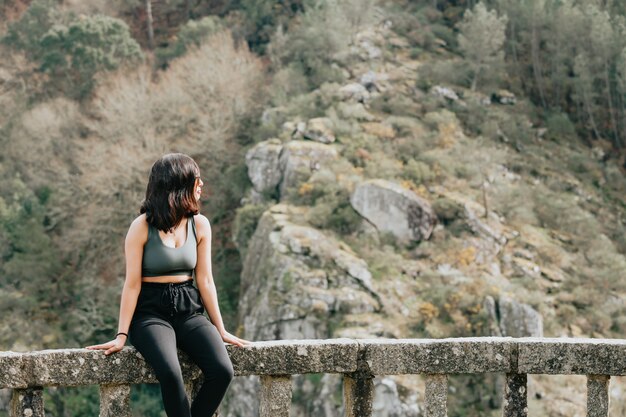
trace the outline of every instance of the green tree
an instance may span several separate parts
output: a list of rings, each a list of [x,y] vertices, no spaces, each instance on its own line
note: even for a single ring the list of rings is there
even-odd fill
[[[506,39],[505,30],[507,25],[508,19],[506,15],[498,16],[497,10],[487,10],[486,6],[481,2],[476,5],[472,10],[466,10],[463,21],[459,23],[460,34],[459,37],[459,45],[463,54],[470,63],[472,75],[471,89],[475,90],[481,76],[502,66],[504,62],[503,46]]]
[[[167,67],[168,62],[185,54],[190,47],[199,46],[206,39],[210,36],[225,29],[218,17],[214,16],[208,16],[198,20],[189,20],[179,31],[174,42],[165,48],[157,49],[155,53],[158,59],[158,67]]]
[[[58,1],[53,0],[35,0],[24,13],[20,19],[10,24],[8,27],[6,35],[1,39],[3,43],[17,50],[24,51],[31,59],[36,57],[42,52],[41,48],[40,41],[43,36],[55,23],[59,23],[63,21],[64,16],[57,8]]]
[[[103,15],[84,16],[66,25],[56,24],[41,38],[40,43],[43,53],[40,59],[41,63],[41,69],[51,75],[52,79],[58,83],[60,88],[73,97],[82,98],[89,94],[95,85],[94,76],[99,71],[109,71],[117,68],[125,62],[140,60],[142,56],[139,44],[131,37],[128,26],[121,20]]]
[[[18,346],[45,347],[45,343],[51,343],[57,335],[61,326],[63,295],[63,284],[59,280],[62,268],[62,264],[59,252],[46,230],[48,219],[46,215],[46,206],[50,193],[49,189],[42,189],[37,194],[32,191],[18,177],[6,178],[0,192],[0,212],[0,277],[0,309],[12,312],[11,317],[6,317],[0,329],[0,350],[10,349],[15,342]],[[22,322],[29,322],[31,327],[29,332],[20,331]]]
[[[244,35],[253,50],[260,53],[264,53],[270,38],[277,28],[288,25],[290,20],[299,12],[303,11],[303,0],[240,0],[240,8],[245,16]]]

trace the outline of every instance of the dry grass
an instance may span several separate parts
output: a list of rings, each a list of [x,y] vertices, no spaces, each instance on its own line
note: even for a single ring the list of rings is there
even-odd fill
[[[34,188],[52,182],[54,206],[60,208],[54,220],[60,224],[59,234],[65,248],[86,248],[67,254],[83,267],[83,274],[113,279],[123,274],[123,238],[130,222],[136,215],[146,187],[149,170],[154,161],[166,152],[183,152],[191,155],[199,162],[208,192],[230,164],[239,156],[240,148],[234,138],[238,120],[253,108],[257,93],[262,83],[263,68],[259,60],[244,46],[236,47],[228,31],[213,36],[202,45],[173,62],[170,68],[156,80],[147,64],[130,72],[121,70],[102,79],[91,103],[81,110],[75,102],[61,98],[41,103],[23,114],[10,132],[6,154],[21,161],[20,171],[28,174],[27,182]],[[110,254],[107,258],[94,255],[102,252]]]

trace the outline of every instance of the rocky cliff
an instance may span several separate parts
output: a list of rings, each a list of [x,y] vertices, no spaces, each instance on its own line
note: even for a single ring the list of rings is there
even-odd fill
[[[587,201],[575,207],[582,223],[597,225],[602,245],[621,266],[625,261],[592,209],[600,197],[592,194],[581,179],[567,172],[537,175],[533,170],[547,172],[558,163],[555,146],[542,140],[543,129],[528,122],[534,139],[526,145],[526,157],[508,139],[490,140],[469,132],[459,116],[470,104],[497,115],[522,111],[517,98],[505,90],[491,96],[439,85],[427,91],[415,87],[422,61],[409,57],[405,40],[395,34],[386,23],[358,34],[344,85],[326,83],[307,97],[323,114],[308,118],[284,107],[265,110],[263,123],[276,125],[276,135],[249,148],[246,158],[251,188],[239,216],[250,215],[246,208],[257,207],[260,217],[245,219],[253,232],[236,240],[244,257],[239,314],[244,337],[253,340],[353,337],[535,336],[608,335],[613,325],[598,326],[582,305],[605,300],[589,301],[575,295],[575,278],[590,268],[606,272],[606,264],[589,245],[582,256],[575,242],[592,237],[572,234],[571,221],[558,217],[573,212],[556,204],[564,187],[569,190],[568,202]],[[339,375],[299,375],[294,380],[294,416],[337,416],[342,412]],[[374,416],[421,416],[422,379],[417,376],[390,376],[376,379]],[[452,378],[452,412],[497,416],[502,384],[495,375],[482,378]],[[571,382],[564,377],[559,384],[530,377],[530,408],[540,415],[578,415],[584,408],[584,384],[575,383],[566,397],[560,393]],[[257,412],[258,379],[236,379],[223,409],[226,416],[250,416]],[[624,305],[624,293],[610,291],[608,309],[617,313]],[[573,152],[587,152],[582,146]]]

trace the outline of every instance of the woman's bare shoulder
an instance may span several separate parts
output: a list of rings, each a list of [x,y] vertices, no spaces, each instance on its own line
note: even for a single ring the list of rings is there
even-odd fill
[[[128,230],[128,237],[134,240],[144,241],[147,240],[148,232],[148,223],[146,219],[146,214],[142,213],[133,220]]]
[[[207,233],[210,237],[211,229],[210,223],[207,217],[202,214],[197,214],[195,215],[194,216],[194,221],[196,225],[196,229],[198,234],[202,236],[207,235]]]

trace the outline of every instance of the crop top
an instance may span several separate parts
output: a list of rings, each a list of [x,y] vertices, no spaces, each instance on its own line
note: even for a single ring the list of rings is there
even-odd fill
[[[187,237],[185,243],[176,249],[165,245],[162,240],[156,227],[148,223],[148,239],[143,248],[142,269],[142,276],[147,277],[174,275],[185,275],[192,276],[197,262],[197,240],[194,216],[187,217]]]

